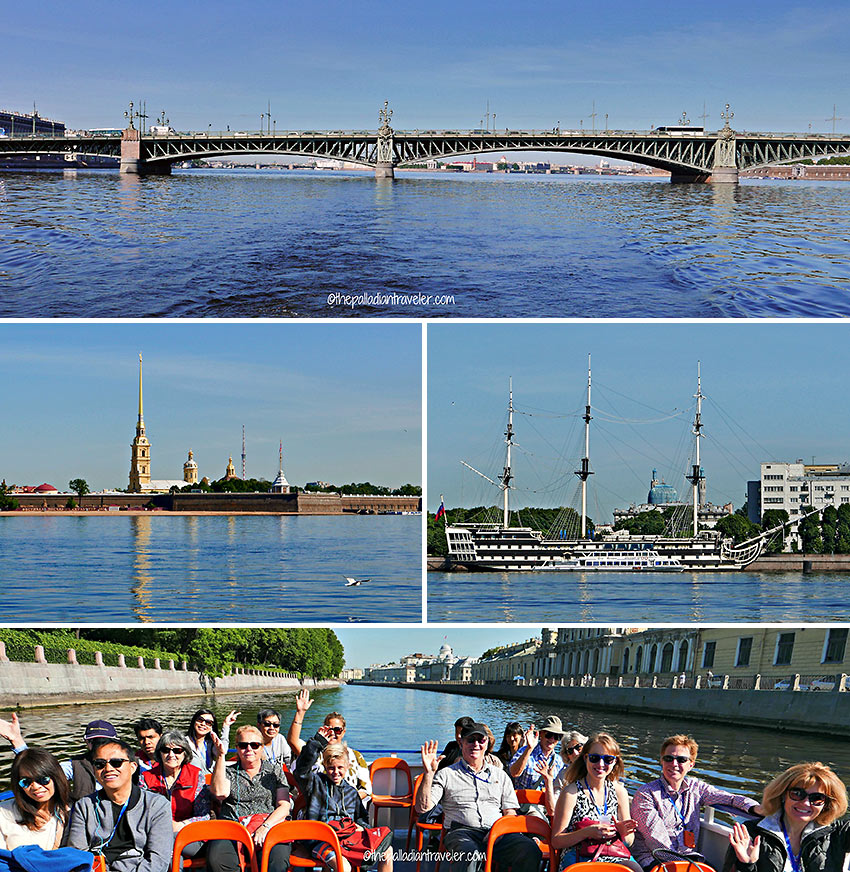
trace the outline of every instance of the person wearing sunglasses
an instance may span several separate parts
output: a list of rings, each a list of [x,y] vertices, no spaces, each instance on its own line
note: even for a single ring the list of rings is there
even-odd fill
[[[771,781],[764,790],[761,805],[765,818],[735,824],[730,835],[730,844],[724,868],[736,872],[841,872],[846,866],[846,856],[850,851],[850,821],[842,820],[849,806],[846,787],[830,767],[819,762],[795,764]]]
[[[67,821],[70,798],[70,788],[58,760],[49,752],[40,748],[28,748],[15,757],[11,770],[11,785],[13,798],[0,801],[0,848],[10,851],[22,845],[37,845],[46,850],[52,850],[60,846]]]
[[[556,752],[556,748],[564,733],[560,718],[549,715],[538,727],[530,726],[524,734],[524,744],[515,754],[511,761],[510,772],[516,789],[531,790],[546,790],[548,779],[556,778],[564,767],[564,762]],[[534,815],[547,820],[546,811],[543,804],[522,804],[519,813]]]
[[[645,869],[649,869],[659,861],[680,859],[690,857],[699,861],[700,810],[705,806],[728,805],[749,813],[762,814],[762,810],[756,800],[722,790],[689,775],[695,763],[698,750],[697,742],[689,735],[674,735],[663,739],[660,756],[662,773],[661,777],[641,786],[634,794],[631,805],[631,813],[638,826],[633,854]]]
[[[212,771],[215,759],[214,754],[214,738],[218,733],[218,722],[214,713],[207,709],[200,709],[193,715],[189,725],[187,736],[192,752],[192,758],[189,762],[201,769],[205,774]],[[225,733],[222,737],[226,744],[228,738]]]
[[[265,756],[272,764],[281,765],[291,768],[292,762],[292,750],[287,741],[281,733],[281,713],[269,707],[260,711],[257,716],[257,727],[263,737]]]
[[[367,809],[357,789],[346,779],[350,769],[349,750],[345,744],[338,741],[336,732],[329,725],[322,725],[310,740],[306,742],[297,759],[294,775],[306,801],[304,815],[306,819],[326,822],[352,820],[359,831],[369,828]],[[382,828],[382,832],[377,834],[372,860],[360,868],[370,868],[376,865],[378,872],[393,872],[392,834],[388,828]],[[323,843],[312,843],[313,856],[325,866],[338,872],[350,872],[352,864],[346,856],[345,838],[340,840],[344,869],[334,870],[335,858]],[[322,762],[321,770],[316,765],[320,757]]]
[[[349,759],[349,770],[344,780],[356,788],[362,800],[367,804],[371,799],[372,789],[367,762],[361,753],[346,743]],[[313,702],[308,689],[304,689],[296,696],[296,711],[287,738],[293,753],[298,755],[306,744],[300,737],[302,725],[306,714]],[[346,732],[346,721],[341,713],[334,711],[325,716],[322,724],[333,732],[333,743],[344,743]],[[317,759],[315,763],[316,769],[321,768],[322,762]]]
[[[171,803],[173,830],[175,834],[190,822],[210,819],[210,801],[204,773],[196,766],[189,762],[192,757],[192,750],[186,737],[179,731],[169,731],[162,735],[154,752],[154,761],[149,769],[141,773],[141,784],[143,788],[165,796]],[[202,847],[200,842],[192,842],[182,852],[183,857],[194,857]]]
[[[237,761],[233,767],[225,766],[225,755],[227,750],[217,736],[213,738],[215,759],[210,790],[213,798],[221,802],[220,818],[242,822],[252,834],[256,849],[261,853],[267,834],[276,823],[287,819],[290,813],[290,794],[287,782],[280,766],[275,766],[264,757],[263,736],[255,726],[243,725],[236,730],[235,739]],[[215,840],[208,843],[207,854],[207,866],[210,872],[239,872],[240,864],[235,843],[225,840]],[[272,847],[268,859],[270,872],[284,872],[288,869],[291,845],[279,844]]]
[[[641,866],[629,856],[629,848],[634,838],[635,822],[630,819],[628,794],[621,780],[624,773],[624,766],[619,746],[615,739],[607,733],[599,732],[591,735],[576,758],[567,769],[564,777],[565,785],[557,800],[552,827],[552,846],[561,850],[561,870],[577,861],[592,860],[626,865],[635,872],[642,872]]]
[[[91,752],[91,760],[100,789],[76,802],[71,812],[68,842],[69,846],[103,856],[108,872],[166,872],[170,867],[173,843],[171,805],[164,796],[140,788],[138,768],[133,748],[121,739],[104,738],[93,740]]]
[[[451,872],[479,872],[483,868],[489,831],[500,817],[517,814],[519,805],[512,783],[506,771],[488,763],[486,759],[488,740],[486,724],[474,722],[462,730],[460,737],[461,758],[449,766],[438,770],[437,741],[428,741],[420,747],[424,773],[416,801],[416,812],[420,815],[426,814],[440,802],[444,814],[444,856],[448,856]],[[499,868],[511,868],[512,872],[538,872],[542,854],[533,840],[520,833],[510,833],[502,836],[494,845],[494,861]]]

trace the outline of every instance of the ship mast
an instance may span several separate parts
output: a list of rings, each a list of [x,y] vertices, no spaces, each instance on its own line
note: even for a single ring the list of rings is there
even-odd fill
[[[703,438],[701,432],[702,427],[701,420],[701,402],[704,397],[701,393],[701,375],[700,362],[698,362],[697,392],[694,396],[697,402],[693,430],[695,437],[695,460],[691,474],[687,479],[692,483],[693,491],[693,537],[698,536],[698,514],[700,505],[699,492],[702,475],[700,457],[700,439]]]
[[[591,417],[591,357],[588,353],[588,372],[586,405],[584,418],[585,424],[585,451],[581,463],[581,469],[574,472],[580,479],[582,484],[581,529],[581,537],[585,539],[587,528],[587,480],[589,475],[593,474],[589,467],[589,432]]]
[[[506,529],[509,525],[509,496],[510,482],[512,478],[511,465],[511,450],[513,443],[513,411],[512,378],[509,381],[509,396],[508,419],[507,428],[505,433],[507,449],[506,452],[506,460],[501,480],[501,485],[503,489],[503,525]]]

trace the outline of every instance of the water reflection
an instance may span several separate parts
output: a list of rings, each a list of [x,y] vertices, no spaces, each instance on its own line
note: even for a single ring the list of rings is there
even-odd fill
[[[135,602],[133,608],[134,613],[141,621],[150,621],[154,620],[149,613],[151,604],[150,587],[152,583],[150,546],[151,534],[151,517],[144,515],[138,515],[134,514],[131,518],[131,536],[133,543],[133,566],[134,576],[132,590]]]

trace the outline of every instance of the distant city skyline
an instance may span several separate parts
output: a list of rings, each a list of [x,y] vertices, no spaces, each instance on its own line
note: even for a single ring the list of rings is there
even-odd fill
[[[150,125],[163,109],[174,127],[187,130],[256,129],[270,120],[279,129],[375,129],[379,107],[389,99],[395,128],[478,128],[495,114],[497,128],[586,127],[628,129],[675,123],[684,110],[695,123],[716,129],[726,101],[732,104],[737,129],[830,132],[833,104],[837,104],[837,132],[850,130],[850,88],[846,74],[846,46],[850,32],[850,12],[845,4],[830,3],[807,7],[785,1],[740,4],[719,0],[692,16],[675,15],[667,2],[572,4],[543,0],[530,11],[501,0],[471,0],[462,7],[440,0],[419,8],[378,0],[356,6],[332,0],[319,7],[299,0],[282,7],[267,0],[237,7],[219,0],[184,7],[151,0],[141,16],[132,5],[85,3],[73,17],[58,0],[43,0],[37,25],[26,7],[11,6],[4,15],[6,77],[3,100],[5,108],[29,111],[35,101],[40,113],[76,127],[122,127],[129,101],[144,102]]]
[[[241,477],[242,425],[246,430],[246,477],[273,480],[278,470],[279,443],[282,439],[284,472],[292,485],[321,479],[336,484],[365,481],[393,487],[421,483],[421,358],[419,325],[345,324],[8,324],[0,325],[0,380],[3,384],[2,463],[0,474],[10,484],[52,484],[62,492],[73,478],[85,478],[92,490],[128,486],[130,450],[138,412],[138,353],[144,356],[144,412],[154,479],[181,479],[190,448],[199,467],[199,477],[222,478],[230,456]]]
[[[456,656],[479,657],[485,651],[493,647],[511,644],[540,636],[541,629],[539,625],[474,626],[445,625],[438,627],[406,627],[402,629],[384,627],[377,629],[334,628],[345,649],[346,668],[364,668],[371,665],[396,662],[403,656],[420,652],[428,656],[436,656],[444,643],[448,643]],[[468,617],[474,619],[474,613]]]
[[[850,427],[850,410],[842,400],[850,359],[840,323],[722,323],[546,324],[431,324],[428,331],[428,509],[435,511],[444,493],[446,507],[502,504],[499,490],[460,464],[463,460],[496,481],[503,468],[509,378],[513,377],[516,448],[512,459],[514,507],[571,505],[578,486],[577,460],[582,456],[587,355],[592,352],[593,378],[588,514],[596,521],[610,521],[612,510],[646,502],[652,470],[678,490],[679,500],[690,501],[690,486],[682,482],[693,446],[692,424],[697,362],[701,360],[703,402],[701,461],[707,481],[707,500],[739,508],[746,500],[746,481],[759,479],[760,462],[802,459],[841,463],[850,459],[845,435]]]

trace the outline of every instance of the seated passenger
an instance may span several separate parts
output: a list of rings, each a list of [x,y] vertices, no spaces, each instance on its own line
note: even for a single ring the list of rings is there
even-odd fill
[[[642,872],[640,865],[631,859],[628,847],[633,841],[636,824],[629,817],[629,802],[627,792],[620,779],[625,771],[618,743],[607,733],[594,733],[585,744],[581,753],[568,768],[564,777],[565,785],[557,800],[552,828],[552,846],[562,851],[561,870],[578,861],[588,860],[615,863],[627,866],[635,872]]]
[[[557,745],[564,733],[561,721],[557,716],[549,716],[539,725],[539,733],[532,724],[524,735],[524,745],[518,749],[511,760],[510,771],[516,789],[535,790],[547,790],[548,779],[556,778],[564,767],[563,761],[556,752]],[[544,804],[521,804],[520,814],[531,814],[545,819],[547,815]]]
[[[211,795],[221,802],[220,818],[242,822],[252,834],[257,851],[261,854],[266,836],[272,827],[290,815],[290,792],[281,769],[264,760],[262,736],[255,726],[245,725],[235,730],[237,763],[229,768],[225,764],[226,749],[218,737],[213,738],[215,759],[211,785]],[[208,843],[206,864],[211,872],[239,872],[240,866],[236,845],[229,840],[215,840]],[[269,857],[269,872],[285,872],[289,866],[290,844],[279,844],[272,847]]]
[[[789,869],[795,872],[821,872],[846,869],[846,856],[850,851],[850,821],[841,820],[849,807],[845,786],[830,767],[818,762],[796,764],[777,777],[765,788],[760,806],[765,818],[734,825],[724,868],[725,872],[782,872]]]
[[[46,850],[53,850],[60,846],[67,822],[70,797],[70,787],[57,759],[49,752],[39,747],[24,750],[15,757],[11,769],[11,785],[13,798],[0,801],[0,848],[10,851],[22,845],[37,845]]]
[[[291,769],[292,761],[292,751],[287,741],[281,734],[281,713],[269,707],[258,712],[257,717],[257,727],[263,737],[265,756],[272,764],[283,765]]]
[[[447,743],[438,760],[438,769],[440,770],[451,765],[461,758],[461,747],[460,740],[463,730],[467,728],[475,722],[473,718],[465,716],[456,720],[454,724],[455,732],[455,739]]]
[[[368,765],[362,754],[348,745],[349,769],[345,777],[346,782],[355,787],[361,799],[367,804],[371,799],[372,791]],[[309,690],[305,689],[296,696],[296,711],[287,737],[293,753],[298,755],[305,744],[300,737],[304,716],[314,701],[310,699]],[[325,716],[323,725],[330,728],[334,734],[333,743],[343,743],[346,733],[346,723],[344,718],[339,712],[331,712]],[[316,766],[322,766],[317,759]]]
[[[171,804],[173,830],[175,834],[190,822],[210,819],[210,802],[204,774],[199,768],[188,762],[192,756],[192,750],[185,736],[180,731],[169,731],[162,736],[154,752],[154,761],[151,767],[141,775],[141,787],[167,797]],[[201,847],[201,842],[192,842],[181,851],[184,857],[196,856]]]
[[[524,732],[520,722],[514,721],[507,724],[505,728],[501,744],[495,754],[502,762],[505,769],[508,770],[510,762],[513,757],[522,744]]]
[[[688,775],[695,763],[698,747],[696,741],[688,735],[674,735],[663,740],[661,748],[662,777],[643,785],[635,792],[631,805],[632,816],[638,827],[635,839],[634,856],[647,870],[658,862],[689,855],[698,860],[697,846],[699,841],[701,808],[706,806],[727,805],[755,814],[762,814],[761,806],[754,800],[719,789]],[[659,849],[670,851],[669,855],[662,853]]]
[[[499,817],[516,814],[518,803],[507,771],[485,763],[485,750],[488,742],[485,725],[473,722],[461,731],[460,740],[461,758],[451,765],[438,771],[437,741],[426,742],[421,749],[424,776],[417,797],[416,812],[423,815],[440,803],[444,813],[444,849],[449,858],[451,872],[478,872],[484,867],[484,855],[490,830]],[[500,868],[510,867],[513,872],[537,872],[542,854],[534,841],[522,834],[511,833],[503,836],[494,844],[494,860]]]
[[[192,752],[192,758],[189,762],[198,767],[203,773],[211,772],[215,761],[214,752],[214,739],[218,733],[218,723],[215,715],[210,709],[200,709],[192,716],[187,735]],[[224,735],[222,740],[227,741]]]
[[[500,769],[504,769],[505,767],[501,759],[492,752],[495,746],[495,735],[489,727],[488,725],[484,724],[488,741],[487,750],[485,756],[485,761],[490,764]]]
[[[85,752],[74,756],[60,764],[67,780],[71,782],[71,801],[77,800],[92,793],[96,788],[95,774],[90,761],[90,753],[93,741],[100,738],[115,738],[117,734],[113,725],[107,721],[95,720],[87,724],[83,738],[87,748]],[[0,719],[0,735],[9,741],[15,754],[19,754],[28,747],[22,736],[21,724],[16,713],[13,713],[9,721]]]
[[[136,759],[142,772],[150,768],[155,761],[155,750],[163,732],[163,728],[160,722],[153,718],[145,717],[135,722],[133,728],[140,748],[136,752]]]
[[[368,828],[368,813],[357,788],[345,779],[350,767],[349,751],[345,745],[336,741],[336,734],[332,727],[324,724],[311,739],[304,744],[297,759],[294,773],[299,787],[306,799],[305,815],[307,819],[325,822],[352,819],[360,831]],[[393,854],[390,834],[375,850],[378,872],[393,872]],[[314,843],[313,856],[330,868],[334,867],[335,856],[323,843]],[[339,872],[350,872],[351,864],[343,855],[344,868]],[[318,771],[315,765],[321,753],[324,771]],[[368,868],[375,866],[374,862],[361,867]]]
[[[100,789],[76,802],[71,812],[68,845],[104,857],[108,872],[166,872],[170,867],[173,843],[171,807],[167,799],[159,794],[140,789],[138,767],[131,746],[121,740],[105,738],[92,742],[91,761]]]

